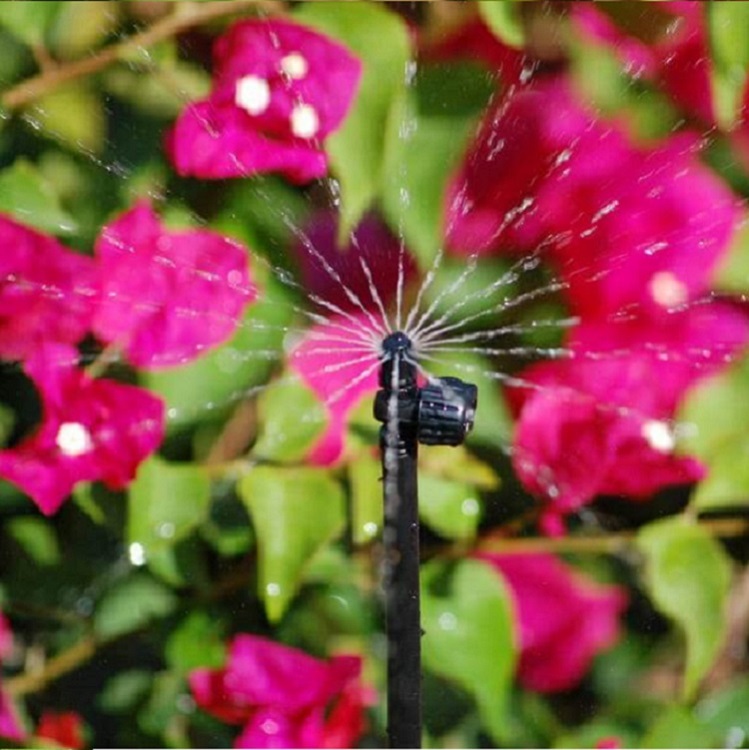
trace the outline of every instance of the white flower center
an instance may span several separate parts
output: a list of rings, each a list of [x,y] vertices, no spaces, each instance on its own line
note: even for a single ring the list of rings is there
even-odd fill
[[[649,420],[642,425],[641,433],[643,437],[652,449],[661,453],[668,453],[672,452],[675,446],[675,438],[674,433],[669,424],[663,421],[657,420]]]
[[[319,120],[317,112],[311,105],[305,104],[299,104],[294,107],[291,114],[291,129],[293,134],[297,137],[307,139],[313,138],[317,133],[319,129]]]
[[[69,422],[61,424],[56,437],[56,444],[60,451],[66,456],[75,457],[83,455],[91,451],[93,445],[90,433],[86,427],[79,423],[73,423]]]
[[[685,303],[688,298],[688,290],[685,284],[678,279],[673,273],[665,271],[654,273],[649,284],[649,290],[652,297],[656,303],[665,308],[671,308]]]
[[[293,52],[281,58],[280,67],[282,72],[290,78],[294,80],[299,80],[303,78],[308,74],[309,66],[307,59],[298,52]]]
[[[237,81],[235,91],[235,104],[240,108],[252,115],[260,115],[267,109],[270,103],[271,94],[269,84],[265,79],[252,75],[247,75]]]

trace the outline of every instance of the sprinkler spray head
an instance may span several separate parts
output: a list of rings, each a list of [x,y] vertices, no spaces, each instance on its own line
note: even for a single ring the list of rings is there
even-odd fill
[[[380,390],[375,397],[374,417],[385,424],[391,417],[391,398],[394,392],[397,394],[396,417],[401,426],[415,428],[418,442],[428,445],[443,445],[456,446],[462,444],[473,427],[477,402],[477,387],[454,377],[447,377],[434,380],[423,388],[418,387],[416,366],[412,358],[413,346],[407,335],[401,332],[394,332],[382,342],[383,362],[380,374]]]

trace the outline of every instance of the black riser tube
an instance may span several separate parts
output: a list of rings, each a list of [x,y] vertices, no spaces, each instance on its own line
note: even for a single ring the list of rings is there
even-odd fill
[[[418,445],[415,426],[400,424],[397,434],[389,433],[386,425],[382,428],[380,441],[384,464],[384,499],[385,519],[384,536],[385,558],[386,623],[388,643],[388,701],[387,705],[388,739],[390,748],[421,748],[421,637],[419,571],[419,533],[417,491],[417,463]]]

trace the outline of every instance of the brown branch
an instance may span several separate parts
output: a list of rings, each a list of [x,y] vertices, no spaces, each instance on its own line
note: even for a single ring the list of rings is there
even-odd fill
[[[3,690],[12,696],[21,696],[39,691],[55,680],[76,669],[93,657],[97,650],[102,644],[92,637],[87,637],[47,661],[42,669],[29,671],[12,678],[3,681]]]
[[[47,93],[68,82],[101,71],[136,50],[146,48],[180,33],[194,26],[252,8],[259,8],[266,12],[277,13],[286,6],[277,0],[216,0],[199,4],[191,2],[179,3],[171,14],[155,23],[145,30],[122,41],[104,48],[90,57],[59,65],[22,82],[4,93],[0,99],[4,108],[10,110],[19,109]]]
[[[612,534],[589,536],[570,536],[555,538],[537,537],[503,538],[497,534],[485,537],[477,543],[475,551],[502,554],[547,553],[581,553],[614,554],[622,551],[635,540],[637,532],[628,531]],[[715,537],[726,538],[737,537],[749,534],[749,519],[737,518],[728,518],[724,519],[707,519],[696,522]]]

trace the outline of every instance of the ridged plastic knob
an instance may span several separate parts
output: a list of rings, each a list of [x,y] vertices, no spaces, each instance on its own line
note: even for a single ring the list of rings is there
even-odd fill
[[[462,444],[473,426],[477,404],[478,390],[475,385],[464,382],[458,378],[446,377],[421,389],[418,418],[418,440],[423,444],[456,446]]]

